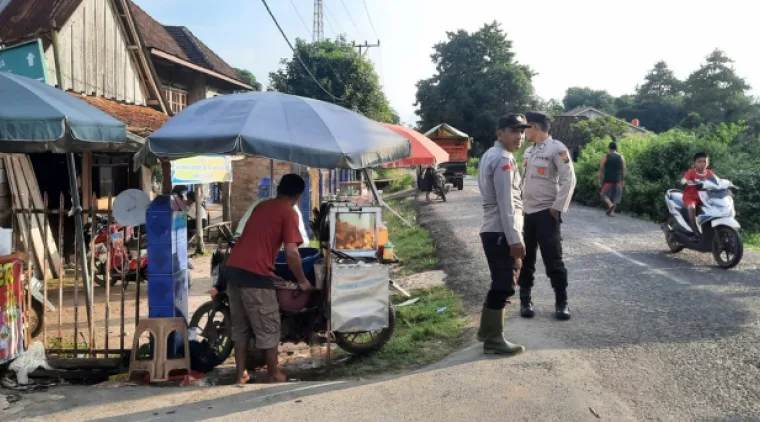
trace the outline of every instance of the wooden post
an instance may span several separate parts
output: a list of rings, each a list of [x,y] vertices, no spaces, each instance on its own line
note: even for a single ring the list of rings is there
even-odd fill
[[[231,208],[231,182],[223,182],[222,185],[222,197],[223,221],[232,221]]]
[[[205,253],[204,237],[203,235],[202,214],[203,185],[198,184],[194,186],[195,196],[195,208],[196,236],[197,240],[196,249],[196,254],[201,255]]]
[[[171,161],[161,161],[162,177],[162,195],[170,195],[172,190],[171,171]]]
[[[93,157],[91,152],[86,152],[82,154],[81,169],[81,179],[82,201],[84,211],[88,211],[88,209],[92,203],[92,195],[93,191],[92,174]]]

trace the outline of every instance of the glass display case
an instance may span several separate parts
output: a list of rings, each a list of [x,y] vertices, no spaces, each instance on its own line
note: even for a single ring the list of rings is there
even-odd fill
[[[376,257],[378,248],[378,230],[382,220],[382,209],[378,206],[348,205],[330,207],[330,244],[332,248],[356,258]]]

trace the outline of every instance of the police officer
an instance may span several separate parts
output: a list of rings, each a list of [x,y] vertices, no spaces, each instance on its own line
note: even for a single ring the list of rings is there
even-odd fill
[[[483,306],[478,337],[484,344],[484,353],[489,354],[516,354],[524,351],[524,346],[508,342],[504,337],[505,308],[508,298],[514,295],[516,286],[515,279],[525,253],[522,231],[523,221],[523,210],[520,185],[521,179],[517,163],[513,154],[521,145],[524,131],[528,126],[525,116],[518,114],[512,114],[499,118],[496,132],[498,139],[490,149],[480,159],[478,182],[482,198],[484,216],[480,234],[491,276],[491,285]]]
[[[560,226],[562,221],[561,215],[568,210],[576,182],[573,166],[567,147],[561,142],[548,135],[550,120],[546,113],[530,112],[525,115],[529,125],[525,133],[526,140],[534,144],[525,151],[523,163],[524,173],[523,196],[525,217],[524,228],[524,237],[526,254],[518,281],[520,287],[521,317],[532,318],[534,314],[531,298],[531,290],[534,284],[534,278],[537,248],[539,248],[546,268],[546,273],[555,292],[555,317],[560,320],[568,320],[571,316],[568,304],[567,291],[567,272],[562,260],[562,250]]]

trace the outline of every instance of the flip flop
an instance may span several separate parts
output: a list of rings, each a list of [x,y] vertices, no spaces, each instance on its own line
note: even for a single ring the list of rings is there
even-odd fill
[[[610,216],[613,211],[614,211],[615,207],[614,205],[609,207],[608,208],[605,215]]]

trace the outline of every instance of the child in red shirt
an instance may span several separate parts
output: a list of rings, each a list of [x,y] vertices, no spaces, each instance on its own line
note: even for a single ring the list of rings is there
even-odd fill
[[[681,181],[682,184],[686,185],[683,192],[683,200],[684,204],[688,209],[691,227],[695,237],[699,236],[696,221],[696,206],[702,203],[699,197],[699,188],[692,184],[700,182],[714,175],[712,171],[707,168],[709,164],[709,157],[707,153],[703,152],[697,152],[694,157],[694,167],[685,173]]]

